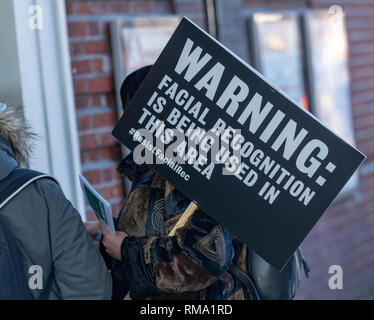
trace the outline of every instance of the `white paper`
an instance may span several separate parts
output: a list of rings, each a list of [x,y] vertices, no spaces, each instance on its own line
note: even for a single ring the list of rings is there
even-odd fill
[[[111,206],[109,202],[102,197],[85,178],[81,173],[79,176],[80,178],[81,186],[88,202],[91,207],[99,221],[107,230],[113,234],[115,234],[115,229],[113,221],[112,212]]]

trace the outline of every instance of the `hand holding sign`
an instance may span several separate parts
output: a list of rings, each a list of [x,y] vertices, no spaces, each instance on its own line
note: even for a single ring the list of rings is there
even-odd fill
[[[300,107],[248,65],[187,19],[183,19],[172,37],[133,99],[126,114],[121,118],[113,133],[118,140],[134,151],[134,161],[145,162],[205,211],[276,268],[281,269],[363,160],[365,156],[331,132],[312,115]]]

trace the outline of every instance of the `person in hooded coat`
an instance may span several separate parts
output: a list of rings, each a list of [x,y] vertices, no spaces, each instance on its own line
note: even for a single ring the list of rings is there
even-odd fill
[[[112,283],[111,277],[99,252],[92,242],[82,222],[79,214],[65,197],[62,190],[57,183],[49,179],[41,179],[32,183],[23,190],[4,207],[0,211],[0,216],[14,236],[21,255],[22,264],[27,280],[33,275],[28,273],[29,268],[36,265],[42,267],[42,289],[37,289],[30,290],[34,299],[111,299]],[[24,118],[22,107],[11,107],[1,104],[0,113],[0,183],[17,168],[28,168],[31,149],[31,141],[34,136]]]
[[[119,164],[117,171],[132,180],[131,190],[116,222],[118,232],[113,235],[102,229],[103,237],[101,244],[102,254],[106,257],[107,265],[112,271],[114,294],[113,299],[206,299],[210,300],[277,299],[290,299],[294,297],[299,281],[299,271],[304,259],[299,251],[292,258],[282,272],[278,272],[212,218],[201,210],[197,209],[184,226],[176,230],[175,236],[167,236],[190,203],[189,199],[145,164],[139,166],[134,161],[132,152]],[[151,68],[148,66],[135,71],[126,78],[121,88],[121,95],[125,117],[129,103]],[[114,260],[109,260],[108,253]]]

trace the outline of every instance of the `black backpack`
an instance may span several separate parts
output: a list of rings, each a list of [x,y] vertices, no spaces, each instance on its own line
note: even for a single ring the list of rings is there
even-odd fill
[[[26,169],[15,169],[10,175],[0,182],[0,300],[33,300],[34,298],[29,287],[25,268],[22,264],[20,250],[17,245],[16,240],[12,232],[6,222],[1,216],[1,210],[26,187],[35,181],[42,178],[49,178],[55,180],[53,177],[46,175],[42,173]]]

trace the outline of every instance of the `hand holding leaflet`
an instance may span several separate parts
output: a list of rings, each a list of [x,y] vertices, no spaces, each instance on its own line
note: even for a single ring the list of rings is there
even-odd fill
[[[112,216],[112,212],[110,203],[103,198],[92,186],[85,178],[82,174],[79,175],[80,179],[81,185],[87,200],[89,204],[93,210],[101,225],[105,227],[110,233],[115,234],[115,229]]]

